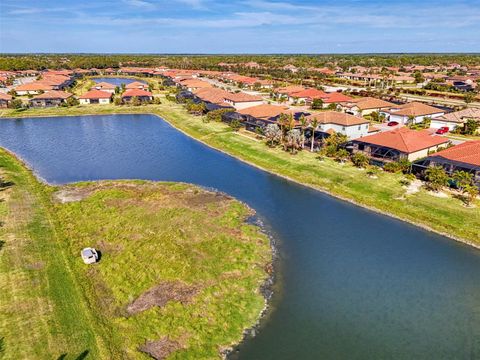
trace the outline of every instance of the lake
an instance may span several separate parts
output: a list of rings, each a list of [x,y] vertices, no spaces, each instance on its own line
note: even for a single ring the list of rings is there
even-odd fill
[[[114,77],[95,77],[91,79],[96,83],[105,82],[121,87],[122,83],[123,84],[127,85],[133,82],[137,82],[146,83],[143,81],[130,78]]]
[[[150,115],[111,115],[7,120],[0,120],[0,145],[16,153],[26,161],[40,177],[53,184],[100,179],[145,179],[189,182],[223,191],[245,202],[254,208],[267,229],[278,242],[279,253],[278,276],[271,308],[256,337],[245,342],[231,358],[239,359],[480,359],[480,260],[479,251],[430,232],[334,198],[254,168],[187,137],[156,116]]]

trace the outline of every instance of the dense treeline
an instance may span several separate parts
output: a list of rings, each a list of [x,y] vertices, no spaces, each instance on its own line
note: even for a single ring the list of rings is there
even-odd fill
[[[480,54],[375,54],[343,55],[186,55],[108,54],[5,54],[0,56],[0,70],[55,69],[64,68],[68,69],[81,68],[101,68],[127,66],[165,66],[173,68],[193,68],[211,70],[220,70],[218,63],[222,62],[234,64],[250,62],[252,61],[270,68],[278,68],[290,64],[301,68],[318,67],[328,67],[339,66],[345,69],[351,66],[403,66],[411,64],[426,65],[443,65],[454,63],[471,66],[480,64]]]

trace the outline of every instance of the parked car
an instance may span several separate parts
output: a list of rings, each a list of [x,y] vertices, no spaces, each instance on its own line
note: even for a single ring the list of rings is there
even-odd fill
[[[444,134],[448,132],[449,132],[449,127],[447,127],[443,126],[445,127],[440,127],[436,132],[436,134]]]
[[[387,126],[396,126],[400,124],[396,121],[391,121],[389,122],[388,122]]]
[[[92,264],[97,262],[98,260],[98,255],[97,251],[93,248],[87,247],[89,248],[84,248],[81,252],[81,256],[85,264]]]

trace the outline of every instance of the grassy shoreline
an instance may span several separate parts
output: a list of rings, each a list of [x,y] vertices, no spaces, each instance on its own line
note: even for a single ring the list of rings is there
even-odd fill
[[[182,106],[163,100],[161,105],[149,105],[137,107],[123,106],[90,106],[71,108],[35,109],[19,113],[9,110],[0,115],[2,117],[60,116],[116,114],[131,114],[150,113],[160,116],[173,126],[187,135],[207,145],[259,168],[312,188],[322,191],[341,199],[358,205],[408,222],[476,247],[480,247],[480,208],[465,208],[460,200],[451,197],[441,198],[433,196],[423,189],[413,194],[408,194],[406,189],[400,184],[401,174],[380,173],[377,179],[370,179],[362,172],[350,165],[341,165],[330,159],[319,161],[314,154],[303,152],[293,156],[277,148],[269,148],[263,143],[231,131],[227,125],[220,123],[205,123],[199,118],[188,114]]]
[[[65,355],[65,359],[73,359],[83,354],[89,358],[149,358],[136,349],[147,341],[162,340],[177,356],[213,358],[242,339],[244,329],[254,325],[266,304],[258,289],[268,276],[264,268],[272,261],[268,237],[256,227],[242,222],[253,211],[234,199],[187,184],[138,181],[111,181],[75,184],[59,187],[52,187],[42,183],[12,155],[0,149],[0,172],[7,185],[0,189],[0,219],[4,225],[0,229],[0,239],[4,240],[0,249],[0,307],[2,315],[0,336],[3,340],[5,358],[50,358]],[[180,291],[179,298],[168,299],[164,305],[127,315],[124,309],[134,299],[158,284],[173,287],[170,292]],[[79,257],[79,248],[93,245],[102,250],[102,260],[96,266],[84,266]],[[191,298],[181,298],[182,292],[189,285],[195,292]],[[58,202],[64,191],[69,196],[80,196],[72,201]]]

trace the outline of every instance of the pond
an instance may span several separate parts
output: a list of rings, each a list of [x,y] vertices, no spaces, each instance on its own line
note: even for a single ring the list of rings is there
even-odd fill
[[[95,77],[91,79],[96,83],[105,82],[121,87],[120,86],[123,84],[127,85],[133,82],[137,82],[146,83],[143,81],[131,78],[113,77]]]
[[[54,184],[85,180],[134,178],[188,182],[218,189],[246,202],[255,209],[268,230],[278,242],[279,252],[278,276],[271,310],[263,321],[256,337],[246,341],[231,358],[238,359],[465,359],[480,358],[480,256],[477,250],[386,216],[380,215],[262,171],[205,146],[183,134],[158,117],[151,115],[112,115],[0,121],[0,145],[13,151],[26,160],[40,177]]]

